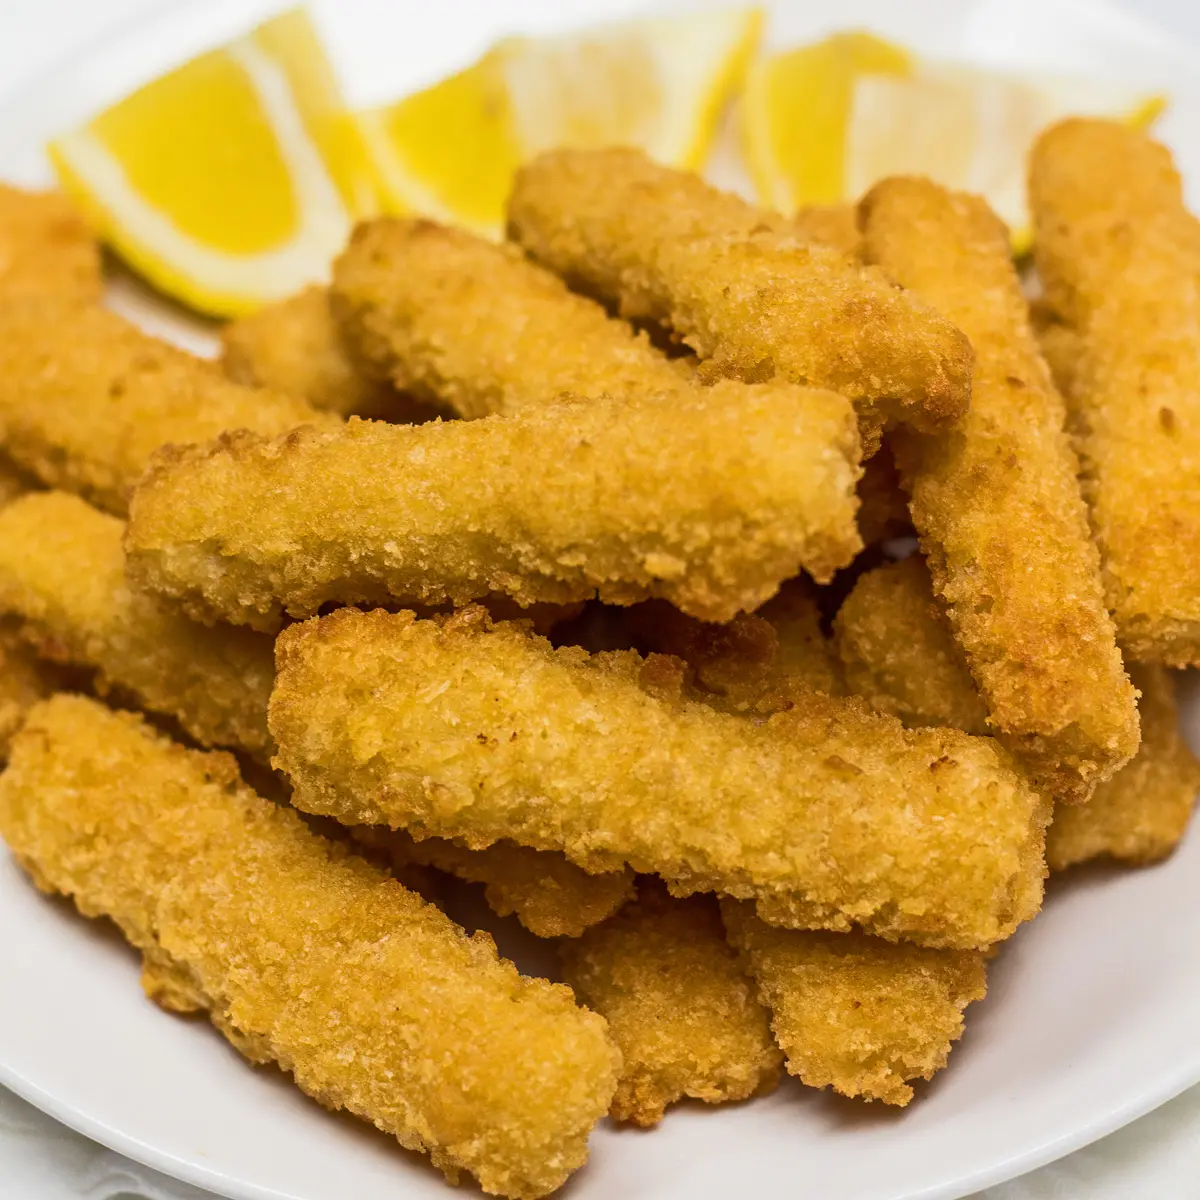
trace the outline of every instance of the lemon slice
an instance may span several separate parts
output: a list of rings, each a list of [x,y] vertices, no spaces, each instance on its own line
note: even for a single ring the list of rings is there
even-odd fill
[[[789,214],[801,206],[833,204],[845,198],[845,141],[855,81],[868,72],[905,76],[913,70],[914,60],[905,49],[863,31],[835,34],[822,42],[789,50],[758,62],[749,73],[741,106],[741,129],[744,158],[761,203]]]
[[[62,182],[114,249],[159,289],[206,313],[237,316],[326,277],[332,260],[347,239],[353,215],[374,205],[373,176],[315,32],[301,9],[277,17],[245,37],[199,57],[136,92],[76,130],[53,141],[48,149]]]
[[[761,33],[762,13],[757,9],[738,9],[683,16],[630,20],[567,36],[506,38],[469,68],[389,107],[359,114],[360,127],[375,164],[383,206],[395,212],[419,212],[494,235],[499,233],[512,174],[521,162],[542,150],[559,146],[634,145],[668,165],[699,167],[708,152],[722,108],[740,82]]]
[[[909,78],[862,76],[855,83],[846,147],[846,195],[855,198],[880,179],[893,174],[922,174],[950,187],[983,195],[1011,230],[1015,252],[1023,253],[1032,242],[1025,192],[1026,154],[1044,127],[1068,115],[1103,116],[1141,127],[1150,123],[1166,104],[1163,96],[1102,81],[1023,77],[968,67],[930,63],[919,67]]]

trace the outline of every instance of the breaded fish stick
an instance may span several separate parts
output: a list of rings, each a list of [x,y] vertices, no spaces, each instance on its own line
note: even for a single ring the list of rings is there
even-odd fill
[[[612,916],[634,893],[633,875],[629,870],[589,874],[558,853],[534,850],[502,840],[480,850],[470,850],[442,838],[430,838],[417,842],[404,831],[368,826],[354,826],[350,834],[364,845],[383,852],[401,872],[414,864],[432,867],[463,880],[483,885],[488,906],[500,916],[514,915],[530,932],[540,937],[577,937],[587,929]]]
[[[7,760],[11,740],[23,723],[29,710],[38,702],[67,686],[70,681],[59,667],[38,657],[22,636],[18,623],[8,618],[0,620],[0,764]]]
[[[370,418],[407,419],[413,412],[413,405],[385,383],[367,378],[351,360],[331,311],[328,289],[313,285],[291,297],[228,324],[222,330],[222,366],[227,376],[239,384],[267,388],[303,399],[315,409]]]
[[[100,307],[31,301],[0,305],[0,443],[16,463],[48,485],[79,493],[100,507],[120,515],[125,513],[129,491],[161,444],[203,441],[228,430],[246,428],[270,436],[309,422],[331,428],[338,420],[290,396],[239,386],[224,379],[217,367],[140,331],[115,314]]]
[[[518,415],[408,427],[353,421],[336,434],[305,430],[272,442],[251,435],[228,437],[208,447],[164,450],[136,493],[127,544],[133,578],[184,602],[196,614],[274,630],[284,613],[307,617],[328,601],[439,604],[504,593],[526,606],[536,602],[568,603],[592,596],[622,604],[660,595],[699,617],[725,619],[768,598],[801,565],[822,578],[852,558],[858,543],[854,514],[859,439],[850,405],[839,395],[786,385],[716,386],[666,398],[574,402]]]
[[[1082,483],[1104,566],[1105,592],[1128,658],[1177,666],[1200,665],[1200,354],[1200,223],[1185,207],[1180,179],[1167,148],[1116,122],[1070,119],[1050,129],[1035,143],[1030,162],[1030,205],[1036,228],[1036,257],[1047,309],[1062,326],[1055,358],[1078,356],[1069,371],[1060,369],[1083,470]]]
[[[913,1098],[912,1080],[928,1079],[945,1066],[954,1041],[963,1034],[965,1007],[986,994],[986,955],[978,951],[932,950],[916,946],[891,944],[859,933],[833,934],[774,928],[758,919],[748,903],[724,899],[720,905],[728,934],[756,981],[760,999],[771,1011],[774,1036],[786,1055],[788,1071],[810,1087],[831,1087],[840,1094],[904,1107]]]
[[[0,303],[6,306],[26,298],[45,298],[84,305],[99,301],[102,291],[100,250],[95,238],[68,198],[53,192],[30,192],[0,183]]]
[[[446,403],[458,416],[471,419],[494,413],[508,415],[552,402],[561,396],[626,398],[680,391],[689,386],[686,375],[625,322],[611,318],[599,304],[570,292],[558,277],[524,258],[518,249],[423,219],[382,218],[360,224],[334,268],[333,307],[361,363],[375,376],[430,403]]]
[[[450,1180],[468,1170],[488,1193],[538,1198],[557,1188],[585,1159],[588,1132],[610,1103],[620,1060],[599,1017],[576,1008],[566,987],[520,976],[483,933],[470,937],[439,911],[371,866],[308,830],[297,814],[263,800],[241,782],[230,756],[184,750],[131,714],[117,714],[90,699],[63,695],[38,706],[14,744],[12,760],[0,783],[0,832],[43,890],[70,895],[85,916],[110,916],[145,957],[144,987],[160,1004],[181,1011],[207,1010],[216,1027],[254,1063],[276,1062],[322,1104],[364,1117],[411,1149],[425,1150]]]
[[[928,574],[920,560],[915,557],[863,574],[835,620],[835,639],[850,689],[881,710],[896,715],[908,726],[947,725],[977,733],[986,730],[986,712],[962,655],[932,595]],[[1180,733],[1172,680],[1162,667],[1132,665],[1129,671],[1141,693],[1142,744],[1133,760],[1098,788],[1086,805],[1057,805],[1047,836],[1047,861],[1052,870],[1104,856],[1131,864],[1150,863],[1169,855],[1185,832],[1200,783],[1200,767]]]
[[[616,304],[627,319],[660,322],[700,355],[708,372],[754,382],[776,378],[832,389],[850,397],[859,409],[867,454],[875,450],[883,425],[903,421],[929,432],[953,425],[965,413],[970,397],[971,346],[944,318],[893,286],[877,272],[861,268],[835,248],[815,243],[780,224],[784,220],[709,186],[696,175],[658,166],[635,150],[613,149],[597,151],[560,150],[544,154],[518,172],[509,206],[509,233],[536,259],[586,291]]]
[[[0,509],[0,610],[16,615],[24,624],[24,634],[49,658],[98,670],[100,688],[129,692],[147,709],[173,717],[185,731],[203,745],[237,747],[264,761],[272,753],[266,718],[274,671],[272,640],[243,628],[199,626],[154,597],[129,590],[125,578],[124,523],[69,494],[54,491],[29,494]]]
[[[931,437],[898,429],[891,443],[910,498],[910,511],[938,594],[988,709],[990,727],[1019,753],[1038,781],[1062,800],[1083,801],[1135,753],[1139,737],[1134,691],[1125,673],[1113,623],[1105,607],[1099,560],[1077,480],[1078,462],[1065,431],[1066,410],[1039,352],[1004,226],[981,198],[950,192],[926,179],[897,177],[876,185],[862,201],[863,255],[952,320],[970,337],[976,350],[970,412],[954,432]]]
[[[449,618],[416,621],[411,613],[341,611],[288,629],[279,637],[270,726],[280,748],[274,764],[291,777],[295,806],[346,823],[384,824],[484,847],[504,837],[539,849],[558,850],[589,871],[631,868],[661,875],[679,895],[709,889],[756,900],[760,914],[777,924],[843,930],[857,924],[880,934],[945,946],[980,947],[1005,937],[1040,906],[1045,806],[992,741],[943,730],[910,732],[859,703],[806,692],[786,711],[759,723],[641,686],[649,661],[631,651],[592,655],[577,648],[555,649],[517,623],[493,624],[482,609],[472,607]]]
[[[776,1087],[783,1059],[771,1036],[767,1015],[727,941],[714,897],[702,895],[675,900],[653,880],[641,883],[638,898],[614,917],[560,947],[563,975],[581,1003],[604,1016],[624,1062],[610,1116],[647,1127],[659,1124],[668,1106],[686,1097],[714,1104],[743,1100]]]

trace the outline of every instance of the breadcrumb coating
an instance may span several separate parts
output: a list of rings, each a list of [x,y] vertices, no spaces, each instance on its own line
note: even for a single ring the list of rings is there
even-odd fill
[[[610,1114],[615,1120],[650,1127],[660,1123],[668,1106],[686,1097],[714,1104],[737,1101],[775,1089],[781,1073],[782,1057],[772,1038],[767,1015],[725,936],[715,899],[704,894],[676,900],[649,879],[639,887],[639,896],[617,915],[559,948],[564,977],[581,1003],[604,1016],[624,1062]]]
[[[663,876],[677,894],[713,890],[756,900],[761,915],[777,924],[843,930],[857,924],[882,935],[942,946],[980,947],[1001,939],[1037,911],[1041,901],[1045,807],[994,742],[944,730],[909,731],[861,703],[798,690],[792,708],[759,722],[722,713],[665,688],[656,664],[676,661],[629,651],[591,655],[576,647],[555,648],[517,623],[495,623],[477,607],[444,619],[346,609],[287,629],[277,641],[277,676],[269,723],[280,750],[273,763],[291,778],[295,806],[349,824],[382,824],[484,847],[505,837],[542,850],[558,850],[587,871],[631,868]]]
[[[466,231],[425,220],[386,217],[360,224],[334,267],[333,301],[345,335],[368,371],[425,401],[446,404],[460,417],[472,419],[492,414],[512,415],[530,407],[542,407],[562,396],[630,398],[681,391],[689,386],[685,375],[627,323],[610,317],[599,304],[569,291],[559,277],[526,259],[516,246],[497,244]]]
[[[1105,606],[1099,561],[1077,479],[1079,464],[1065,431],[1066,410],[1037,347],[1006,229],[981,198],[948,191],[926,179],[897,177],[876,185],[860,204],[864,256],[953,321],[970,337],[975,350],[971,410],[954,431],[931,437],[898,430],[891,441],[910,500],[910,512],[938,594],[988,709],[990,727],[1017,748],[1037,779],[1063,801],[1083,801],[1136,752],[1139,736],[1134,690],[1125,673],[1112,619]]]
[[[332,415],[318,413],[300,399],[229,383],[215,366],[147,334],[100,306],[80,307],[47,301],[0,304],[0,440],[13,460],[47,485],[77,492],[104,510],[124,515],[129,491],[161,444],[205,441],[227,430],[246,428],[271,436],[309,422],[326,428],[338,422]]]
[[[858,525],[864,546],[870,547],[889,539],[912,536],[914,532],[908,502],[889,442],[885,441],[879,450],[864,462],[862,475],[857,486],[859,501]]]
[[[663,168],[633,149],[561,150],[543,154],[518,172],[509,204],[509,233],[531,256],[586,291],[616,305],[625,318],[662,324],[700,356],[710,377],[731,376],[751,383],[776,378],[842,392],[858,406],[867,454],[875,451],[883,425],[904,421],[926,431],[943,429],[959,421],[970,401],[971,348],[966,338],[942,317],[836,249],[801,237],[785,219],[711,187],[695,174]]]
[[[63,695],[39,705],[15,741],[10,765],[0,781],[0,832],[42,888],[71,896],[84,916],[110,916],[147,960],[144,985],[153,999],[178,1011],[205,1010],[234,1046],[255,1063],[278,1062],[302,1089],[330,1109],[347,1109],[429,1156],[452,1182],[462,1169],[475,1175],[485,1191],[511,1197],[540,1197],[556,1189],[585,1159],[588,1132],[609,1105],[621,1061],[600,1018],[577,1007],[567,987],[520,976],[485,933],[469,937],[443,914],[382,872],[308,830],[297,814],[262,799],[242,783],[230,755],[185,751],[132,714],[116,713],[86,698]]]
[[[432,867],[466,881],[484,885],[486,903],[499,916],[513,915],[537,937],[577,937],[590,927],[611,917],[634,893],[633,873],[627,870],[589,874],[558,853],[534,850],[504,840],[474,851],[442,838],[430,838],[417,842],[406,831],[358,825],[351,830],[352,836],[364,845],[384,852],[394,867],[403,871],[415,865]]]
[[[230,379],[239,384],[267,388],[303,399],[314,408],[347,416],[404,420],[425,412],[388,385],[369,378],[352,361],[330,309],[329,289],[315,285],[227,325],[221,330],[223,370]]]
[[[356,421],[334,434],[305,429],[273,442],[250,435],[227,437],[208,447],[163,450],[138,489],[127,539],[133,579],[183,601],[194,613],[272,630],[284,614],[307,617],[327,602],[463,603],[495,591],[526,605],[599,598],[621,604],[659,595],[706,619],[725,619],[766,599],[802,565],[823,578],[852,558],[859,543],[854,518],[858,441],[853,412],[842,396],[787,385],[717,386],[663,399],[570,401],[517,415],[407,427]]]
[[[720,906],[728,934],[756,981],[760,999],[771,1010],[774,1035],[787,1058],[787,1070],[811,1088],[831,1087],[840,1094],[904,1107],[913,1098],[912,1080],[927,1080],[946,1065],[952,1045],[964,1032],[964,1008],[986,995],[986,954],[969,950],[936,950],[887,942],[858,933],[834,934],[773,928],[757,918],[747,903],[724,899]]]
[[[976,733],[986,728],[986,713],[964,659],[932,595],[929,577],[918,557],[867,572],[860,578],[835,620],[835,641],[850,689],[881,710],[893,714],[910,726],[947,724]],[[1185,832],[1200,783],[1200,767],[1180,733],[1172,680],[1164,668],[1131,664],[1130,676],[1141,692],[1142,744],[1132,761],[1096,789],[1087,805],[1057,805],[1047,836],[1046,857],[1051,871],[1103,856],[1133,865],[1155,862],[1171,853]]]
[[[0,296],[4,305],[28,298],[45,298],[83,305],[99,301],[102,289],[99,243],[67,197],[55,192],[31,192],[0,183]]]
[[[800,237],[834,247],[844,254],[852,256],[857,255],[860,247],[860,233],[858,228],[856,205],[848,203],[841,204],[817,205],[801,208],[790,219],[790,226]]]
[[[835,695],[843,690],[839,665],[831,643],[822,630],[820,605],[816,588],[808,578],[798,577],[784,583],[775,597],[759,608],[757,615],[767,621],[775,631],[778,641],[777,669],[785,677],[801,679],[813,689]]]
[[[1185,207],[1180,179],[1167,148],[1116,122],[1074,119],[1052,126],[1035,144],[1030,159],[1030,205],[1036,228],[1035,254],[1048,312],[1062,328],[1051,347],[1064,382],[1074,439],[1083,464],[1082,483],[1104,566],[1105,593],[1128,658],[1177,666],[1200,665],[1200,313],[1200,223]]]
[[[146,709],[169,716],[202,745],[235,747],[265,761],[273,748],[267,728],[267,707],[274,676],[272,640],[246,629],[197,625],[154,597],[130,590],[125,580],[124,522],[69,494],[51,491],[30,494],[0,509],[0,609],[20,618],[26,635],[47,659],[98,669],[98,687],[131,693]]]
[[[40,658],[22,637],[19,623],[9,618],[0,618],[0,764],[7,760],[11,740],[23,723],[28,712],[35,704],[63,688],[68,681],[56,666]]]

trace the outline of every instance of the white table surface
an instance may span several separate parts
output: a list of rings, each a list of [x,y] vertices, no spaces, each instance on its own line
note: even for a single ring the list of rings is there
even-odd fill
[[[972,1200],[1197,1200],[1200,1196],[1200,1088],[1195,1089],[1127,1128],[1055,1164],[976,1196]],[[176,1182],[122,1158],[63,1127],[0,1087],[0,1196],[8,1200],[212,1200],[210,1194]],[[17,87],[63,56],[99,36],[112,26],[163,6],[169,0],[0,0],[0,94]],[[1128,7],[1200,45],[1200,2],[1196,0],[1125,0]]]

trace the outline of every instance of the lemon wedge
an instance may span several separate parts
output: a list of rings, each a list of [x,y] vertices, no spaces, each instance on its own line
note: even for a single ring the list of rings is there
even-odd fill
[[[847,197],[855,198],[880,179],[893,174],[922,174],[950,187],[983,195],[1011,230],[1015,253],[1027,251],[1032,238],[1025,194],[1026,157],[1034,140],[1046,126],[1068,115],[1098,116],[1124,121],[1140,128],[1150,123],[1166,105],[1163,96],[1098,80],[1021,77],[972,67],[926,63],[905,79],[868,75],[855,80],[845,151],[845,188]]]
[[[749,72],[740,111],[743,155],[761,203],[789,214],[801,206],[834,204],[845,197],[845,142],[855,83],[860,76],[872,73],[905,76],[913,70],[914,62],[907,50],[863,31],[836,34],[819,43],[792,49],[760,61]]]
[[[112,247],[156,287],[203,312],[221,316],[240,315],[327,276],[331,261],[347,239],[353,217],[374,207],[373,175],[314,29],[303,10],[291,10],[226,46],[202,55],[149,84],[79,128],[56,139],[48,148],[62,183]]]
[[[589,147],[619,144],[637,146],[666,164],[689,167],[701,166],[711,144],[722,109],[742,79],[761,32],[763,15],[759,9],[737,9],[674,17],[635,19],[572,34],[542,38],[520,37],[503,40],[470,67],[391,106],[358,114],[361,131],[375,167],[382,204],[391,211],[420,213],[498,235],[512,175],[521,162],[542,150],[565,145]]]

